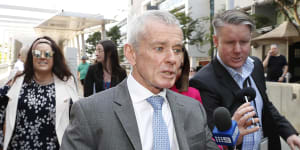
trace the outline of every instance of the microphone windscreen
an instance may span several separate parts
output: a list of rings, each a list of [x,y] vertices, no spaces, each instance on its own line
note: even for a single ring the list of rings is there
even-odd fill
[[[244,103],[245,101],[244,97],[247,96],[249,101],[249,102],[255,99],[256,95],[256,91],[251,87],[246,87],[248,88],[244,88],[238,92],[237,93],[236,98]]]
[[[223,107],[219,107],[215,109],[213,115],[213,119],[216,126],[219,131],[225,131],[230,129],[232,125],[231,116],[231,115],[227,108]]]

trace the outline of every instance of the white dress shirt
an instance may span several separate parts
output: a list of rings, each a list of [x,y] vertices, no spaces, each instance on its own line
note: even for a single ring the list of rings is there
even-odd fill
[[[140,137],[143,150],[152,150],[153,148],[153,132],[152,128],[153,112],[153,108],[150,103],[147,102],[146,99],[154,95],[158,95],[163,96],[165,100],[162,106],[162,115],[165,122],[167,126],[170,143],[170,149],[173,150],[179,150],[179,148],[175,130],[173,122],[171,110],[168,101],[166,97],[166,89],[165,89],[158,94],[154,94],[150,91],[137,82],[130,73],[128,77],[127,82],[129,92],[133,105],[138,127]]]

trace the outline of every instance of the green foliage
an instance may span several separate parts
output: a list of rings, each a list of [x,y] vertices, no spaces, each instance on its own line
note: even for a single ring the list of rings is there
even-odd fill
[[[253,14],[249,16],[255,21],[256,27],[258,29],[264,27],[265,27],[271,24],[271,20],[267,17],[261,15]]]
[[[125,57],[124,55],[123,48],[124,47],[120,46],[121,42],[121,36],[120,27],[118,25],[114,25],[116,26],[113,26],[110,30],[106,32],[107,36],[110,40],[114,41],[114,42],[116,45],[118,49],[118,54],[120,62],[121,62],[125,61]]]
[[[124,48],[125,47],[119,47],[118,50],[118,54],[120,63],[125,61]]]
[[[113,41],[114,41],[117,46],[118,47],[119,47],[121,36],[120,27],[118,25],[114,25],[116,26],[113,26],[110,30],[106,32],[107,37],[111,38],[109,39]]]
[[[99,32],[94,32],[93,34],[89,35],[88,39],[86,41],[86,52],[90,54],[93,54],[95,52],[97,43],[101,40],[101,33]]]
[[[184,13],[179,11],[181,9],[174,9],[170,11],[179,21],[181,25],[181,28],[183,32],[184,36],[184,44],[189,44],[193,45],[198,44],[202,45],[205,40],[206,42],[206,38],[205,32],[202,27],[200,23],[203,21],[207,20],[206,18],[196,19],[194,19]]]

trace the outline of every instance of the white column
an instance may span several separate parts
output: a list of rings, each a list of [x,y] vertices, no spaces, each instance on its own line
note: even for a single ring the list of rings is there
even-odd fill
[[[82,45],[81,43],[82,47],[82,55],[85,55],[86,53],[85,44],[84,33],[82,33],[81,36],[81,41]]]
[[[227,0],[226,6],[226,10],[229,10],[234,9],[234,0]]]
[[[78,60],[80,60],[81,52],[81,50],[79,42],[79,35],[77,34],[75,38],[76,39],[77,47],[77,52],[78,50],[77,55],[78,53],[77,57],[78,55]]]
[[[106,32],[105,28],[105,24],[104,22],[101,26],[101,38],[102,40],[106,39]]]

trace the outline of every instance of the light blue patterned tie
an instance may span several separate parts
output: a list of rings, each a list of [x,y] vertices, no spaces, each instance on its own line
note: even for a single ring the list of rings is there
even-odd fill
[[[148,98],[147,99],[147,100],[152,106],[154,110],[153,119],[153,141],[153,150],[170,150],[169,138],[168,133],[168,129],[165,122],[164,121],[162,115],[162,105],[164,101],[164,98],[160,96],[152,96]]]

